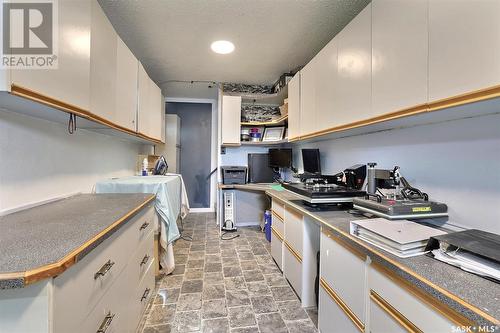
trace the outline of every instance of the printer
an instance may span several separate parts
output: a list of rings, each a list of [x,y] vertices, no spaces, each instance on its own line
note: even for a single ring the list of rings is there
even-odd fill
[[[223,166],[222,168],[221,166],[223,184],[226,185],[240,184],[244,184],[246,183],[247,173],[247,167],[243,166]]]

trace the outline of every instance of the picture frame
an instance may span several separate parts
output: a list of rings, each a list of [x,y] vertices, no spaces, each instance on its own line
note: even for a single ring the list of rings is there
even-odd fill
[[[281,126],[277,127],[266,127],[264,131],[264,134],[262,140],[264,142],[271,142],[280,141],[283,139],[283,135],[285,130],[285,126]]]

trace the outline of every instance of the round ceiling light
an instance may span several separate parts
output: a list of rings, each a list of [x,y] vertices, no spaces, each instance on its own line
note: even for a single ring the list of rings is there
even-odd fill
[[[224,40],[220,40],[212,43],[211,46],[212,51],[219,54],[228,54],[233,52],[235,48],[234,44],[232,42]]]

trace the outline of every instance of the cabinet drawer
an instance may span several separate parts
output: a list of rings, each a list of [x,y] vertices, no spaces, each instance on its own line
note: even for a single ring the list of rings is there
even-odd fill
[[[359,328],[355,323],[337,303],[334,299],[327,291],[324,285],[320,284],[319,296],[318,319],[318,327],[320,332],[325,333],[358,333],[364,331],[364,327],[360,325]]]
[[[272,228],[271,243],[271,255],[275,261],[279,269],[283,271],[283,240],[281,234],[278,233],[273,224]]]
[[[274,215],[281,219],[282,221],[284,218],[284,216],[285,206],[283,202],[279,201],[276,199],[272,199],[272,202],[271,209]]]
[[[285,241],[284,243],[283,256],[284,274],[287,279],[290,283],[293,288],[301,300],[302,298],[302,258],[297,256],[299,255],[294,252],[290,245]]]
[[[320,246],[321,246],[320,275],[337,294],[363,323],[365,322],[365,317],[366,289],[365,285],[366,277],[366,257],[354,249],[349,248],[347,244],[332,235],[328,229],[323,228],[321,233]]]
[[[302,256],[303,248],[303,216],[298,212],[292,209],[287,208],[285,211],[284,230],[284,237],[287,242],[298,254]]]
[[[149,225],[146,229],[140,230],[146,218],[151,215],[151,209],[145,209],[123,225],[115,233],[85,256],[81,261],[53,280],[54,288],[54,311],[59,314],[54,323],[55,331],[65,332],[77,322],[81,321],[96,305],[124,269],[129,260],[140,244],[139,240],[148,235],[143,235],[146,230],[152,231],[153,227]],[[68,303],[68,299],[74,301]]]
[[[409,283],[385,268],[375,264],[370,267],[368,276],[369,280],[370,306],[370,322],[374,321],[374,327],[377,328],[393,327],[392,323],[378,322],[374,317],[381,310],[393,321],[397,322],[401,328],[417,331],[430,332],[451,332],[453,326],[469,326],[474,324],[453,310],[435,300]]]
[[[141,243],[139,248],[137,248],[130,261],[125,271],[124,271],[127,277],[134,285],[138,285],[141,280],[146,272],[150,264],[154,259],[154,233],[152,229]]]
[[[272,216],[272,225],[279,233],[279,234],[283,236],[284,234],[284,223],[282,219],[274,214]]]
[[[146,307],[150,300],[155,294],[155,284],[154,269],[155,263],[153,258],[149,264],[145,271],[144,275],[127,303],[128,307],[126,312],[128,316],[127,326],[122,332],[135,332],[139,324]]]

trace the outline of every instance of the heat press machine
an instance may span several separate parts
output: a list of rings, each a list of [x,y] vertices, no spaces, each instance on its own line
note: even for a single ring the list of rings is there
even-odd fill
[[[448,216],[447,208],[446,204],[429,200],[428,195],[418,189],[411,186],[405,178],[401,176],[400,167],[395,166],[393,170],[376,169],[376,163],[367,163],[367,189],[365,197],[353,198],[353,204],[354,208],[377,216],[392,220],[399,219],[415,219],[444,217]]]
[[[328,205],[346,203],[352,203],[354,197],[364,197],[366,192],[362,190],[365,181],[366,173],[366,165],[359,164],[350,167],[339,173],[334,175],[306,174],[298,175],[301,181],[300,183],[283,183],[282,186],[286,189],[296,194],[306,205],[318,208]]]

